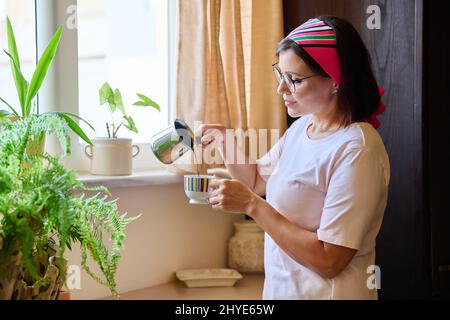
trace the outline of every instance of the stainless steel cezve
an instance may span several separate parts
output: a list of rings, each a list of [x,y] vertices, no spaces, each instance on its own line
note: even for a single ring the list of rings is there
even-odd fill
[[[196,143],[196,139],[192,130],[185,122],[179,119],[176,119],[173,124],[164,130],[158,133],[151,138],[151,148],[156,157],[164,164],[171,164],[188,152],[192,150]]]

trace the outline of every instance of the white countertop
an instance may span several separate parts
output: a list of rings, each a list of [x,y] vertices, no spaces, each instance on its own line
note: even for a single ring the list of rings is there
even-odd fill
[[[234,287],[220,287],[198,288],[187,288],[184,283],[179,280],[158,286],[143,289],[121,294],[118,300],[261,300],[264,280],[264,275],[260,274],[243,274],[243,278],[236,283]],[[112,299],[109,296],[107,300]]]

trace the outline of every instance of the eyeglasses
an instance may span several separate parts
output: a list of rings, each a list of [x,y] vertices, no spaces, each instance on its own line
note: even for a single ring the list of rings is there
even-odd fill
[[[298,79],[293,80],[291,76],[287,74],[282,73],[278,66],[278,63],[274,63],[276,64],[272,65],[276,78],[279,84],[280,84],[284,81],[291,93],[295,93],[296,91],[296,84],[300,84],[301,83],[305,80],[306,80],[319,75],[314,75]]]

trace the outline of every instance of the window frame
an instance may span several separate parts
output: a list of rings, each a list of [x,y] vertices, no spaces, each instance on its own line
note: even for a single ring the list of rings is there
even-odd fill
[[[49,71],[45,82],[38,97],[38,112],[64,111],[79,114],[78,59],[78,37],[77,28],[67,29],[67,20],[73,13],[69,9],[77,5],[78,0],[35,0],[36,18],[36,30],[37,52],[40,55],[56,29],[61,23],[65,26],[61,43],[55,58],[53,67]],[[174,122],[174,89],[173,80],[175,75],[176,57],[177,25],[178,0],[165,0],[168,7],[167,27],[169,36],[167,48],[168,88],[168,111],[167,125]],[[81,172],[88,172],[90,168],[90,160],[85,154],[86,144],[80,142],[78,137],[70,133],[72,140],[72,154],[62,160],[68,168]],[[161,170],[166,168],[153,154],[148,143],[138,143],[141,153],[133,161],[133,170],[139,171],[144,170]],[[55,137],[48,137],[46,145],[46,151],[52,154],[56,154],[60,151]]]
[[[33,28],[34,38],[31,44],[33,51],[31,57],[32,61],[27,61],[26,55],[21,51],[25,48],[22,37],[18,32],[19,27],[16,23],[16,18],[11,11],[5,10],[5,16],[1,19],[4,36],[3,41],[5,46],[1,48],[4,50],[9,51],[9,46],[7,36],[6,18],[10,18],[14,30],[19,53],[19,56],[21,64],[22,72],[29,81],[33,75],[25,70],[25,64],[30,64],[32,69],[31,72],[36,66],[36,62],[38,58],[37,32],[36,15],[36,0],[31,1],[24,1],[27,6],[29,2],[32,7],[30,11],[27,7],[24,11],[32,12],[32,19],[34,23]],[[11,62],[9,58],[1,52],[3,59],[5,59],[2,63],[4,73],[9,77],[4,80],[10,81],[12,86],[10,89],[11,93],[14,97],[1,94],[4,99],[11,105],[13,106],[15,110],[20,112],[20,106],[14,81],[13,76],[10,71],[10,66]],[[11,111],[5,103],[1,102],[0,105],[0,110]],[[5,1],[5,9],[8,8]]]

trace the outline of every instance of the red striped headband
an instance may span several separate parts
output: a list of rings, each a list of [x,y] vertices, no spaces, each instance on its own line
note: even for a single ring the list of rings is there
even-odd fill
[[[309,20],[305,23],[290,33],[287,37],[295,42],[305,50],[340,87],[341,84],[341,72],[339,58],[336,46],[336,34],[334,29],[321,20],[315,18]],[[374,114],[366,120],[373,125],[377,130],[381,123],[376,117],[385,111],[385,104],[380,100],[380,104]],[[381,97],[384,93],[383,88],[379,88]]]

